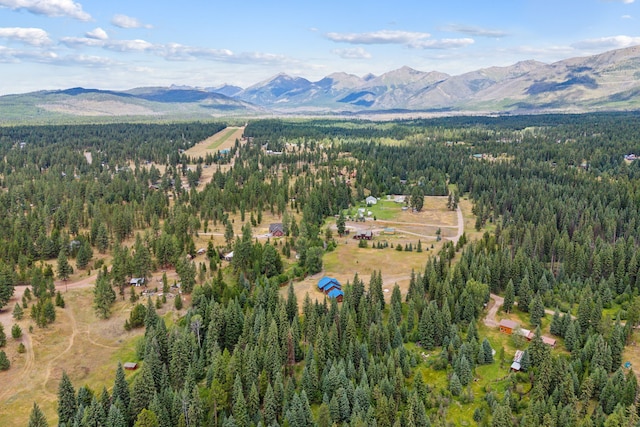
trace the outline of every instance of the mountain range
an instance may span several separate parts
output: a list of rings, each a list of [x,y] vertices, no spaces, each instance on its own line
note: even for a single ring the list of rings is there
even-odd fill
[[[376,76],[370,74],[362,77],[344,73],[333,73],[318,81],[312,81],[282,73],[246,88],[228,85],[200,88],[185,86],[147,87],[121,91],[76,88],[56,91],[44,91],[0,97],[0,121],[61,118],[79,116],[135,117],[169,119],[237,115],[249,116],[254,115],[320,114],[367,115],[386,113],[459,114],[530,114],[550,112],[580,112],[630,110],[640,109],[640,45],[585,57],[572,58],[549,64],[530,60],[503,67],[491,67],[453,76],[435,71],[425,72],[405,67]]]

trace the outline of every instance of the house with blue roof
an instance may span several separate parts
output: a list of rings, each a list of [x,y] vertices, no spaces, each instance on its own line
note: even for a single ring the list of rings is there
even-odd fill
[[[327,294],[329,298],[336,299],[338,303],[343,301],[344,294],[342,290],[340,289],[334,288]]]
[[[341,290],[341,285],[337,279],[331,277],[325,276],[318,281],[318,289],[327,295],[332,289],[336,289]]]

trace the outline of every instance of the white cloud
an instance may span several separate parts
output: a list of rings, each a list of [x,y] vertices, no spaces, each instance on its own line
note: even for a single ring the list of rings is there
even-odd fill
[[[461,38],[457,39],[448,39],[428,40],[417,42],[409,47],[424,49],[452,49],[464,47],[475,43],[474,39],[468,38]]]
[[[91,20],[91,16],[83,10],[81,5],[71,0],[0,0],[0,7],[5,7],[14,10],[26,10],[34,14],[55,17],[67,16],[82,21],[87,21]]]
[[[181,61],[206,60],[222,62],[244,64],[260,64],[264,65],[289,63],[293,62],[285,56],[261,52],[250,52],[234,53],[232,50],[224,49],[202,48],[183,45],[176,43],[171,43],[166,45],[160,45],[156,46],[157,50],[161,56],[170,61]]]
[[[381,30],[381,31],[362,33],[337,33],[333,32],[325,34],[325,37],[335,42],[340,42],[352,44],[363,44],[367,45],[378,44],[399,44],[410,48],[427,49],[449,49],[463,47],[474,43],[474,40],[470,38],[450,39],[430,39],[431,34],[422,32],[414,32],[390,30]]]
[[[390,30],[379,30],[381,31],[362,33],[341,33],[331,32],[326,34],[325,37],[335,42],[342,42],[352,44],[393,44],[410,45],[420,41],[431,37],[430,33],[418,32],[414,32]]]
[[[344,59],[369,59],[373,56],[364,49],[360,47],[356,48],[336,49],[335,48],[332,52],[337,55]]]
[[[601,37],[602,38],[587,39],[573,44],[572,46],[578,49],[612,49],[628,47],[640,44],[640,37],[634,37],[622,35],[618,35],[619,36]]]
[[[85,36],[88,38],[100,40],[106,40],[109,38],[107,33],[106,32],[106,31],[99,27],[98,27],[93,30],[86,33]]]
[[[28,28],[10,27],[8,28],[0,28],[0,38],[16,41],[34,46],[43,46],[52,43],[46,31],[38,28]]]
[[[627,15],[622,15],[621,18],[624,19],[633,19],[632,15],[625,14]]]
[[[100,47],[108,50],[120,52],[137,52],[157,50],[158,46],[144,40],[137,39],[135,40],[117,40],[101,39],[93,37],[66,37],[61,39],[61,43],[71,48],[86,47]]]
[[[452,24],[443,28],[443,31],[454,32],[458,32],[466,34],[473,36],[480,37],[501,38],[510,35],[506,32],[501,30],[481,28],[482,27],[469,26],[456,24]]]
[[[115,26],[122,28],[128,29],[137,28],[145,28],[149,29],[153,27],[148,24],[144,24],[136,18],[121,14],[117,14],[112,18],[111,23]]]
[[[188,46],[176,43],[160,44],[154,44],[141,39],[131,40],[100,39],[93,37],[66,37],[59,40],[63,45],[75,49],[88,47],[93,48],[100,48],[111,51],[120,52],[142,52],[155,54],[169,61],[185,61],[204,60],[230,63],[267,65],[272,64],[290,64],[295,62],[285,56],[261,52],[249,52],[235,53],[227,49],[217,49]]]
[[[110,66],[116,64],[113,60],[104,57],[80,55],[69,55],[61,56],[54,52],[45,50],[40,51],[11,49],[0,45],[0,63],[18,63],[27,62],[65,66],[80,66],[93,68]]]
[[[119,40],[107,41],[104,45],[105,49],[121,52],[137,52],[148,51],[156,49],[156,45],[153,44],[144,40],[137,39],[135,40]]]

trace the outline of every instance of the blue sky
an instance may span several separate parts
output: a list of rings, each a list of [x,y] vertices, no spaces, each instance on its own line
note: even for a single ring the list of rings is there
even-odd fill
[[[43,89],[59,89],[79,86],[104,89],[124,89],[141,86],[165,86],[170,85],[215,86],[227,83],[246,87],[281,72],[316,80],[334,72],[346,72],[362,76],[368,73],[379,74],[405,66],[424,71],[439,71],[454,75],[485,67],[510,65],[523,60],[533,59],[547,63],[575,56],[583,56],[640,44],[640,0],[510,0],[482,1],[354,0],[295,1],[285,0],[237,1],[191,0],[183,2],[163,0],[0,0],[0,94],[19,93]]]

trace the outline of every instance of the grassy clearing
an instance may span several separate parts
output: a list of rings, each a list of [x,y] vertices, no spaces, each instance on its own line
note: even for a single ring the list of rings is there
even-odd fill
[[[208,146],[209,151],[210,150],[215,150],[228,140],[237,130],[238,129],[233,128],[232,129],[228,129],[217,141],[215,141]]]
[[[92,287],[70,289],[63,293],[67,308],[57,310],[57,320],[45,330],[34,326],[33,332],[29,333],[30,320],[27,315],[20,323],[25,334],[24,341],[30,340],[33,350],[19,355],[16,350],[19,342],[11,342],[8,351],[13,363],[10,370],[2,374],[3,389],[0,393],[0,425],[6,426],[21,425],[27,420],[34,401],[38,402],[50,424],[55,426],[57,390],[63,370],[69,375],[76,389],[83,385],[88,385],[98,394],[103,387],[112,388],[117,362],[136,361],[136,342],[143,333],[143,329],[127,332],[123,327],[125,319],[129,316],[132,305],[128,300],[119,300],[114,304],[112,317],[107,320],[98,320],[92,310]],[[173,318],[172,304],[168,303],[158,312]],[[126,373],[130,377],[136,373]]]
[[[383,198],[378,201],[376,205],[367,206],[364,204],[358,206],[366,209],[372,212],[372,215],[378,219],[385,220],[396,220],[402,212],[402,208],[403,204],[393,202],[395,201],[385,200]],[[351,215],[355,214],[356,209],[351,209]]]

